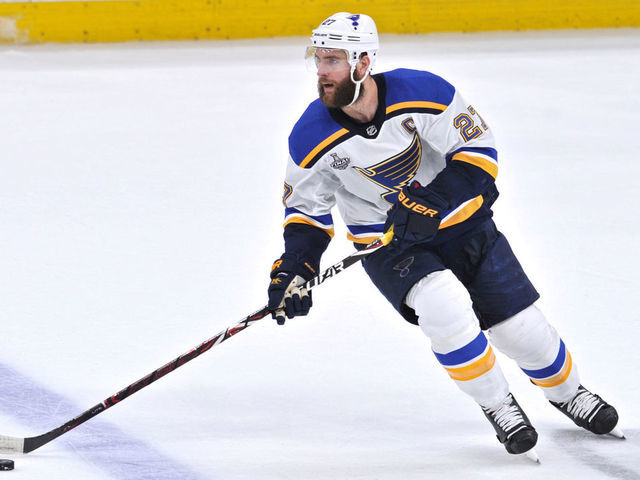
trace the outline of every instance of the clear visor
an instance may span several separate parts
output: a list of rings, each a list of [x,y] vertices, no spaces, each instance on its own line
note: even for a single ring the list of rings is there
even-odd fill
[[[323,48],[319,48],[314,46],[310,46],[306,48],[305,57],[306,68],[311,72],[315,73],[321,70],[327,72],[332,72],[346,70],[350,70],[350,65],[348,61],[348,53],[345,49]]]

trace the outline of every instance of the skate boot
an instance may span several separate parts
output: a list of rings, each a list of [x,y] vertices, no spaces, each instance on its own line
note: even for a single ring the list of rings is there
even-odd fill
[[[501,405],[494,409],[482,408],[486,416],[493,426],[496,432],[498,440],[504,445],[508,453],[513,454],[521,454],[532,450],[536,444],[538,436],[536,431],[525,414],[510,392]],[[531,453],[535,454],[533,450]]]
[[[593,433],[600,435],[610,433],[616,436],[622,436],[620,429],[616,428],[618,420],[618,415],[616,409],[603,400],[600,396],[592,393],[581,385],[579,385],[578,390],[575,396],[567,402],[559,403],[550,401],[550,403],[572,420],[575,424]]]

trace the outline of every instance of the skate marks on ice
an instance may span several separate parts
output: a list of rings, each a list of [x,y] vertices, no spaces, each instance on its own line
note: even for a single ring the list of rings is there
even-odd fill
[[[93,465],[115,479],[158,480],[204,480],[198,475],[187,467],[159,452],[143,442],[128,435],[112,424],[100,419],[93,419],[41,448],[55,449],[62,446],[72,451],[86,463]],[[25,432],[10,432],[4,431],[0,433],[15,436],[38,435],[50,430],[66,422],[86,409],[73,404],[72,402],[0,362],[0,412],[8,417],[12,417],[25,426]],[[39,452],[34,452],[28,456],[36,456]]]
[[[602,478],[621,480],[640,480],[640,430],[623,428],[626,439],[616,438],[610,435],[596,436],[589,432],[581,430],[557,430],[546,434],[557,445],[560,452],[564,452],[577,461],[602,474]]]

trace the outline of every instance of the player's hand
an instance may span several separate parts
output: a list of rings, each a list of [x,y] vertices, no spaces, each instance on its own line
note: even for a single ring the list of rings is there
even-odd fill
[[[307,315],[312,305],[311,292],[302,286],[306,280],[312,278],[315,273],[308,265],[300,264],[296,256],[284,253],[282,257],[274,262],[271,272],[271,280],[268,290],[268,307],[272,315],[279,325],[284,325],[285,317],[290,318]]]
[[[397,203],[389,210],[384,230],[386,231],[393,226],[394,234],[391,245],[405,248],[417,243],[428,242],[436,236],[441,220],[440,213],[442,209],[440,205],[445,205],[443,200],[415,181],[408,186],[403,187],[399,195]]]

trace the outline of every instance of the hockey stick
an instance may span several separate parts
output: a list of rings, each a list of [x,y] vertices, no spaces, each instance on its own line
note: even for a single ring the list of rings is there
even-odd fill
[[[248,316],[234,326],[221,332],[130,385],[62,425],[46,433],[37,436],[24,438],[0,435],[0,453],[28,453],[48,443],[118,403],[181,366],[195,358],[255,323],[255,322],[269,315],[270,311],[266,306]],[[304,284],[307,289],[311,289],[331,278],[375,251],[388,244],[393,236],[392,230],[368,245],[363,249],[352,254],[328,268]]]

